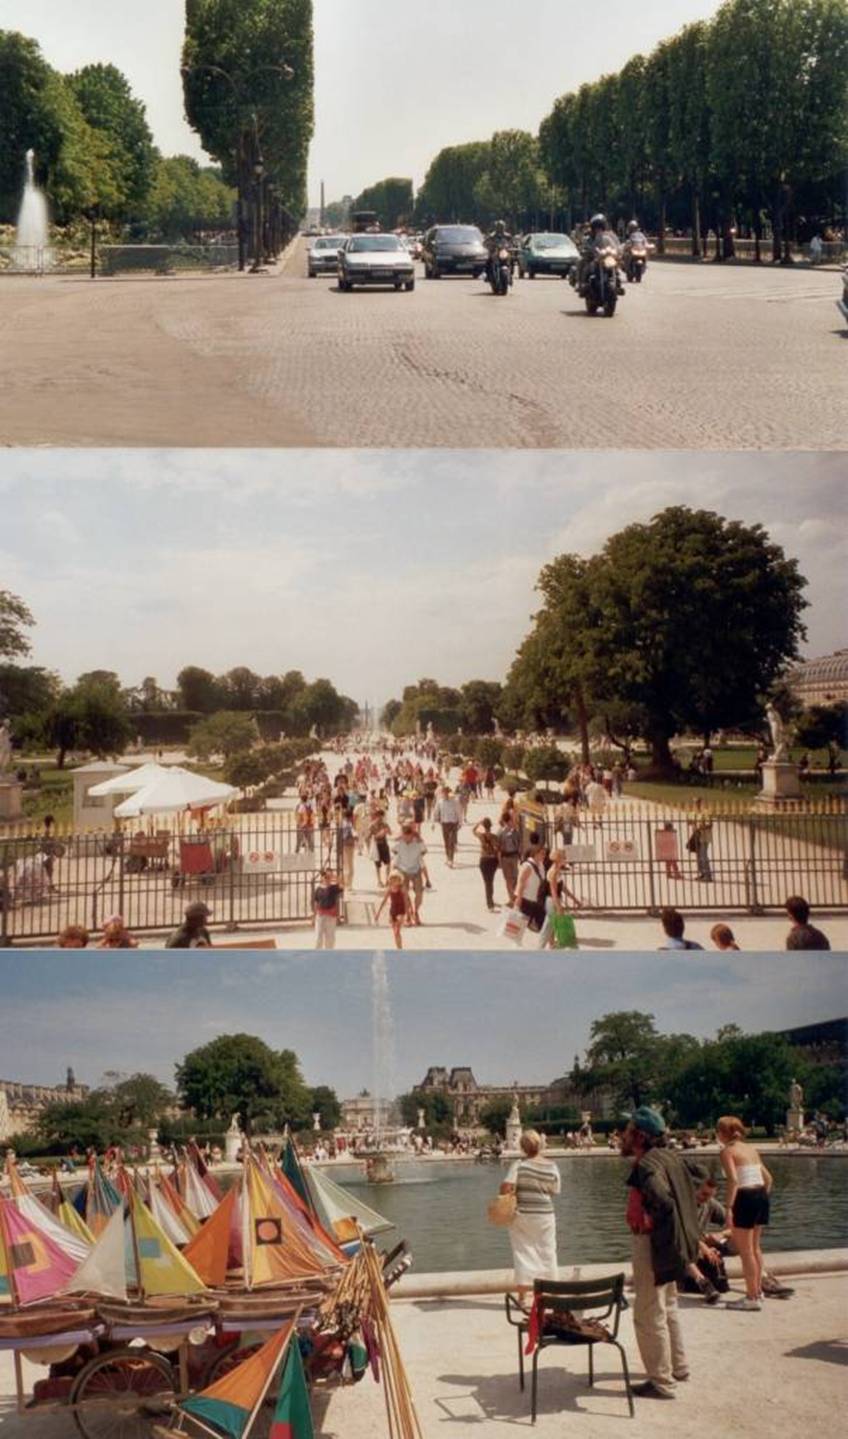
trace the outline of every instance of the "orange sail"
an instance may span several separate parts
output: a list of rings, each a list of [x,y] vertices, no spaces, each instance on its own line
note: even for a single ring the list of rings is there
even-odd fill
[[[256,1415],[295,1334],[295,1319],[287,1323],[277,1332],[253,1355],[206,1389],[184,1400],[179,1407],[186,1415],[214,1424],[219,1432],[235,1439],[245,1439]]]
[[[330,1265],[320,1260],[278,1192],[254,1162],[248,1160],[245,1173],[244,1186],[247,1210],[243,1217],[245,1244],[245,1280],[247,1288],[322,1275]]]
[[[226,1193],[214,1213],[190,1240],[183,1250],[184,1256],[208,1286],[220,1287],[225,1284],[228,1272],[235,1267],[232,1240],[234,1230],[238,1230],[236,1210],[239,1189],[235,1186]]]

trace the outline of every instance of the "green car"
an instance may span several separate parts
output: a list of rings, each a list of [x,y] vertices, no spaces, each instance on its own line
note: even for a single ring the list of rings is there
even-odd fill
[[[520,243],[518,254],[519,275],[523,278],[535,279],[537,275],[552,275],[566,279],[569,272],[579,261],[579,250],[567,234],[543,232],[526,235]]]

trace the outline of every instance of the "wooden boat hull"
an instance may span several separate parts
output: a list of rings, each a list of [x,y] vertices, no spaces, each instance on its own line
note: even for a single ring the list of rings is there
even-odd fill
[[[217,1305],[214,1299],[195,1304],[177,1300],[166,1302],[159,1298],[145,1302],[97,1300],[97,1313],[101,1320],[111,1326],[136,1327],[142,1330],[146,1328],[154,1332],[161,1330],[162,1324],[201,1323],[215,1316]]]
[[[92,1307],[58,1306],[44,1309],[22,1310],[0,1314],[0,1339],[22,1339],[44,1337],[82,1329],[96,1321],[96,1310]]]

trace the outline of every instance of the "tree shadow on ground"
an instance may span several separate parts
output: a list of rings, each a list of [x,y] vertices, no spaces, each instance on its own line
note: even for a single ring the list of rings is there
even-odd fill
[[[490,1312],[497,1312],[501,1306],[489,1299],[488,1303],[482,1295],[479,1299],[470,1298],[466,1299],[448,1299],[418,1300],[414,1302],[414,1307],[422,1313],[435,1314],[460,1310],[472,1310]]]
[[[848,1339],[833,1339],[815,1341],[786,1352],[785,1357],[808,1359],[841,1365],[848,1365]]]

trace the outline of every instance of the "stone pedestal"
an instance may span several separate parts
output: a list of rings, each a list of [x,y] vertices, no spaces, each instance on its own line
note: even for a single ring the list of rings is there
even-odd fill
[[[22,801],[23,787],[18,780],[7,778],[0,778],[0,822],[9,822],[16,821],[22,818],[23,810]]]
[[[234,1119],[225,1135],[225,1159],[227,1163],[233,1163],[237,1162],[239,1152],[242,1148],[243,1140],[243,1136],[238,1126],[237,1120]]]
[[[787,1131],[793,1131],[799,1133],[804,1129],[804,1113],[802,1109],[789,1108],[786,1113],[786,1127]]]
[[[161,1159],[161,1149],[159,1144],[157,1128],[148,1128],[148,1157],[151,1162],[155,1162]]]
[[[785,801],[797,800],[801,798],[801,787],[798,766],[790,761],[767,760],[763,763],[761,778],[762,787],[758,799],[761,804],[774,804]]]

